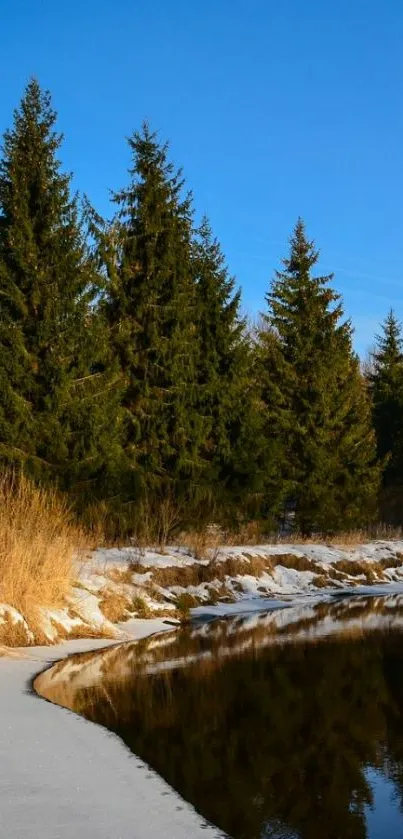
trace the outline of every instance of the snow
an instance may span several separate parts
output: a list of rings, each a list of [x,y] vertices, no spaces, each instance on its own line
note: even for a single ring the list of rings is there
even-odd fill
[[[76,687],[96,683],[109,655],[113,657],[116,641],[91,638],[48,648],[31,647],[20,652],[20,658],[0,658],[0,835],[20,839],[37,835],[43,839],[161,839],[206,839],[224,836],[215,828],[206,824],[187,803],[137,757],[133,757],[116,736],[72,713],[37,697],[31,689],[32,679],[49,664],[71,653],[100,649],[99,657],[89,657],[84,665],[68,658],[62,670],[73,676]],[[242,630],[237,649],[246,650],[252,645],[283,644],[301,638],[314,640],[332,633],[363,631],[363,618],[356,611],[357,595],[381,599],[380,611],[365,617],[367,629],[389,625],[392,605],[394,625],[403,625],[403,618],[395,614],[396,596],[400,596],[403,611],[403,568],[384,573],[385,584],[357,585],[357,578],[345,580],[343,586],[321,589],[314,586],[315,573],[278,565],[258,578],[246,573],[235,579],[242,582],[242,592],[233,587],[235,602],[203,603],[190,611],[197,621],[191,632],[202,635],[208,632],[204,620],[232,616],[236,620],[228,624],[228,634]],[[156,617],[145,620],[132,619],[116,626],[107,621],[98,606],[106,590],[140,592],[139,579],[150,574],[133,574],[132,584],[114,582],[107,576],[110,569],[125,571],[133,560],[132,549],[99,550],[80,570],[80,584],[70,593],[70,609],[43,610],[43,619],[49,639],[55,640],[58,625],[75,632],[84,620],[101,634],[108,630],[119,638],[139,639],[159,632],[148,640],[149,663],[145,655],[146,672],[155,672],[155,668],[178,667],[195,660],[193,654],[184,659],[175,654],[175,632],[167,632],[176,622]],[[300,546],[288,545],[223,548],[218,558],[285,553],[309,557],[325,569],[339,559],[377,561],[403,552],[403,542],[377,542],[349,550],[323,545]],[[147,550],[140,559],[144,569],[193,564],[198,561],[172,548],[163,555]],[[18,624],[25,619],[7,604],[0,604],[0,619]],[[165,646],[165,663],[153,663],[152,651]],[[256,626],[268,631],[255,641],[247,635]],[[223,644],[221,655],[234,655],[234,644]],[[323,617],[314,607],[325,601],[330,608]],[[204,585],[191,587],[203,599]],[[168,597],[172,596],[173,587],[161,590]],[[162,605],[148,597],[147,601],[157,608]],[[133,644],[132,656],[138,654]]]
[[[273,598],[283,601],[290,597],[309,596],[323,600],[329,594],[348,589],[357,594],[368,582],[368,571],[372,571],[371,585],[403,584],[403,541],[377,540],[366,544],[344,547],[326,544],[286,544],[247,546],[225,546],[213,551],[204,559],[197,559],[183,548],[169,546],[162,552],[152,548],[141,550],[131,547],[95,550],[86,560],[77,560],[74,583],[64,606],[54,610],[42,609],[42,634],[53,644],[63,637],[93,634],[123,640],[130,636],[130,629],[125,623],[117,626],[110,622],[103,613],[103,603],[116,596],[124,600],[127,618],[134,618],[145,609],[154,616],[172,614],[172,621],[181,617],[175,605],[179,595],[190,594],[198,601],[190,613],[196,616],[230,615],[235,612],[260,611],[271,607]],[[13,624],[30,643],[34,638],[22,615],[6,604],[0,604],[0,629],[3,622]],[[160,585],[163,569],[172,569],[173,585]],[[195,569],[193,584],[191,573],[185,577],[189,584],[181,585],[181,568]],[[355,567],[352,574],[345,574],[349,561],[362,564],[362,569]],[[203,566],[205,582],[197,583],[199,566]],[[219,564],[229,559],[230,575]],[[393,565],[400,562],[397,567],[387,568],[388,557]],[[254,573],[253,559],[261,560],[254,565],[260,575]],[[336,564],[343,560],[341,573]],[[207,573],[204,569],[214,560]],[[236,559],[240,561],[237,574]],[[294,556],[296,567],[292,567]]]
[[[258,598],[252,599],[244,598],[234,603],[219,603],[212,605],[203,605],[193,608],[191,612],[193,618],[201,618],[204,620],[215,619],[221,617],[240,615],[257,612],[266,612],[269,610],[282,609],[290,604],[283,600],[264,598]]]
[[[211,589],[215,579],[197,585],[164,587],[153,583],[154,569],[179,568],[185,568],[209,564],[209,558],[198,560],[181,548],[169,547],[162,553],[152,549],[140,552],[132,547],[96,550],[86,562],[77,563],[76,580],[65,605],[53,610],[41,609],[43,631],[50,642],[56,642],[60,632],[77,634],[89,630],[104,637],[65,643],[62,647],[28,648],[22,658],[0,658],[0,712],[3,724],[0,735],[0,834],[16,839],[32,836],[32,825],[40,839],[67,839],[84,836],[88,839],[193,839],[220,835],[216,829],[209,826],[157,776],[129,752],[115,736],[61,708],[42,701],[29,690],[33,677],[50,662],[73,652],[109,647],[117,640],[139,638],[175,626],[174,597],[181,592],[193,593],[200,604],[190,612],[197,621],[195,632],[204,633],[207,628],[198,622],[231,615],[241,621],[246,633],[255,626],[266,627],[269,635],[258,643],[284,643],[299,636],[312,638],[346,629],[359,632],[363,626],[359,615],[348,616],[349,594],[384,598],[384,612],[369,619],[376,626],[389,620],[386,594],[403,595],[403,567],[379,570],[374,563],[403,556],[403,541],[378,541],[351,547],[314,544],[288,544],[224,547],[210,556],[219,564],[229,558],[243,560],[241,573],[227,576],[216,579],[217,603],[211,605]],[[154,615],[151,620],[131,619],[116,626],[106,619],[100,607],[104,597],[122,594],[133,606],[139,596]],[[339,560],[374,564],[374,583],[368,586],[366,576],[348,575],[338,579],[328,573]],[[149,640],[149,672],[153,672],[152,647],[166,644],[168,667],[183,666],[183,659],[174,654],[173,632]],[[13,625],[32,643],[32,634],[23,617],[8,604],[0,604],[0,623]],[[103,658],[90,658],[84,669],[72,659],[66,665],[77,680],[96,681]],[[267,568],[256,578],[245,565],[254,557],[268,559]],[[318,602],[334,602],[335,608],[318,622],[314,610]],[[289,567],[291,557],[305,557],[313,563],[313,571]],[[240,641],[240,649],[246,649],[252,641],[245,635]],[[315,583],[318,576],[325,577],[326,587],[319,589]],[[160,610],[173,613],[169,620],[157,616]],[[343,596],[344,614],[337,608]],[[283,566],[280,555],[289,556]],[[270,557],[279,558],[270,564]],[[115,640],[106,642],[107,635]]]
[[[105,646],[105,640],[70,641],[60,647],[44,648],[30,648],[20,660],[0,658],[0,713],[2,721],[0,732],[0,835],[12,839],[26,839],[37,836],[43,839],[166,839],[205,839],[223,836],[216,828],[206,825],[193,809],[141,760],[132,756],[119,739],[105,730],[66,710],[40,699],[30,689],[33,677],[47,664],[66,654]],[[131,624],[132,636],[139,638],[167,627],[160,619]]]
[[[315,544],[305,543],[298,544],[282,542],[273,545],[271,544],[252,546],[227,546],[219,549],[219,558],[223,559],[229,556],[237,556],[241,557],[252,554],[256,556],[275,556],[287,554],[291,554],[298,557],[305,556],[315,561],[323,563],[323,567],[342,559],[363,560],[373,561],[387,558],[390,555],[403,554],[403,540],[375,540],[350,547],[335,546],[330,544],[320,543]]]

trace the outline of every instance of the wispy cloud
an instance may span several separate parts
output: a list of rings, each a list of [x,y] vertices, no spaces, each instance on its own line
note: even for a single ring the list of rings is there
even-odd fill
[[[323,269],[331,271],[336,274],[339,273],[343,273],[349,276],[356,277],[359,279],[368,279],[376,282],[387,283],[403,288],[403,280],[401,279],[388,277],[384,275],[378,275],[360,271],[350,268],[339,267],[321,263]]]

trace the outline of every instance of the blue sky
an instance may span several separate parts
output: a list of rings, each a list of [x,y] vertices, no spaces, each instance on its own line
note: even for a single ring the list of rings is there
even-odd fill
[[[30,74],[51,90],[65,139],[62,162],[75,174],[75,185],[87,194],[100,212],[109,212],[109,189],[124,186],[129,158],[125,138],[146,119],[170,142],[173,160],[182,165],[199,214],[207,212],[243,292],[243,308],[252,315],[260,310],[273,271],[287,250],[287,240],[298,215],[302,215],[321,252],[321,268],[335,272],[333,284],[343,295],[346,311],[356,326],[356,348],[364,355],[390,305],[403,320],[403,4],[398,0],[280,0],[152,0],[56,0],[0,0],[2,37],[0,57],[0,131],[7,127]]]

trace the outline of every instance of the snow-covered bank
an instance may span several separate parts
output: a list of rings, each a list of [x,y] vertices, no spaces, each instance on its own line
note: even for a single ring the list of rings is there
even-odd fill
[[[93,839],[198,839],[223,836],[218,829],[206,824],[188,804],[138,758],[130,754],[118,738],[69,711],[41,699],[31,691],[32,679],[50,663],[63,658],[57,668],[37,680],[47,687],[47,696],[63,704],[58,692],[64,687],[66,676],[73,690],[96,683],[101,673],[114,673],[112,665],[117,666],[120,679],[128,668],[133,673],[133,660],[153,673],[158,667],[168,668],[182,666],[200,657],[200,639],[207,630],[207,624],[196,624],[188,631],[196,651],[188,650],[185,660],[180,649],[180,632],[160,633],[173,628],[161,617],[146,620],[132,620],[125,624],[125,635],[133,640],[148,637],[140,654],[137,644],[117,645],[104,639],[73,640],[54,647],[34,647],[16,652],[13,658],[0,658],[0,711],[2,722],[0,733],[0,834],[15,839],[36,835],[44,839],[74,839],[82,836]],[[223,609],[250,613],[234,623],[222,621],[214,625],[221,656],[247,650],[251,645],[282,644],[299,637],[312,640],[335,632],[360,633],[363,628],[387,628],[390,621],[402,626],[403,594],[398,600],[384,596],[387,590],[403,592],[403,585],[395,583],[388,586],[367,587],[370,598],[338,597],[336,591],[324,594],[331,606],[319,605],[323,593],[286,596],[286,601],[242,597],[234,604],[221,604]],[[98,656],[65,659],[70,653],[100,649]],[[264,615],[255,611],[265,606],[269,609]],[[202,655],[212,657],[207,648]]]
[[[43,839],[140,839],[205,839],[223,836],[218,830],[205,824],[189,804],[184,801],[157,775],[139,759],[131,755],[118,738],[72,713],[44,701],[30,691],[31,679],[49,663],[70,653],[105,646],[108,641],[89,639],[82,641],[68,642],[59,647],[28,649],[22,659],[0,658],[0,713],[2,724],[0,731],[0,835],[12,839],[26,839],[37,836]],[[131,622],[131,636],[139,638],[167,627],[161,620]]]
[[[123,640],[131,635],[126,621],[135,618],[162,617],[175,623],[193,616],[212,616],[284,605],[284,601],[294,596],[325,599],[333,593],[376,585],[403,585],[403,541],[379,541],[348,547],[320,544],[286,544],[247,546],[224,546],[206,553],[203,558],[197,558],[184,548],[170,547],[161,552],[130,547],[118,549],[99,549],[76,567],[76,580],[64,605],[58,609],[41,609],[41,642],[56,643],[64,638],[93,636]],[[9,629],[19,645],[37,642],[23,616],[6,604],[0,604],[0,644],[2,640],[2,625]]]

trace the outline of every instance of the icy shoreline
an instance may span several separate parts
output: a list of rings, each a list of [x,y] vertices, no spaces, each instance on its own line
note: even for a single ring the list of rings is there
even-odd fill
[[[32,680],[46,665],[73,653],[108,646],[106,639],[70,641],[59,646],[31,648],[24,651],[24,658],[0,658],[0,712],[2,723],[0,734],[0,835],[15,839],[36,836],[46,839],[162,839],[174,839],[217,839],[223,835],[219,830],[206,824],[200,816],[152,770],[138,758],[132,756],[117,737],[71,712],[45,701],[31,691]],[[134,640],[169,627],[159,619],[131,622],[130,634]]]
[[[66,710],[41,699],[32,692],[32,680],[50,664],[73,653],[99,649],[124,640],[135,640],[170,628],[178,622],[178,605],[184,597],[190,599],[188,614],[202,622],[217,617],[266,612],[287,613],[291,604],[307,605],[345,595],[403,592],[403,542],[375,542],[349,549],[323,545],[275,545],[222,548],[211,557],[199,559],[173,547],[162,553],[149,550],[133,557],[133,549],[98,550],[77,569],[77,583],[65,607],[58,610],[43,610],[43,634],[53,646],[30,646],[13,652],[12,657],[0,657],[0,711],[2,722],[0,734],[0,834],[15,839],[37,835],[44,839],[163,839],[192,839],[222,836],[219,830],[206,824],[187,803],[139,759],[130,754],[117,737]],[[111,598],[125,599],[124,622],[112,622],[103,611],[106,600],[110,606]],[[24,621],[5,604],[0,604],[0,621]],[[58,642],[65,635],[84,630],[101,637]],[[149,618],[133,618],[140,601]],[[32,634],[26,626],[27,643],[32,645]]]
[[[14,651],[13,657],[0,657],[0,712],[3,724],[0,733],[0,833],[13,839],[23,839],[34,834],[44,839],[73,839],[84,836],[88,839],[181,839],[223,838],[223,834],[216,828],[205,823],[197,813],[149,767],[130,753],[116,736],[63,708],[45,701],[32,691],[32,680],[49,665],[74,653],[111,648],[117,641],[91,638],[66,642],[52,647],[32,647]],[[386,585],[361,586],[330,592],[308,592],[298,595],[285,595],[283,600],[243,596],[235,603],[224,603],[193,610],[198,620],[249,613],[251,622],[263,611],[286,624],[293,621],[292,606],[305,608],[309,618],[310,604],[332,600],[338,597],[367,594],[372,596],[403,593],[403,584],[397,582]],[[172,629],[172,624],[161,617],[144,620],[132,620],[124,624],[125,638],[134,640]]]

